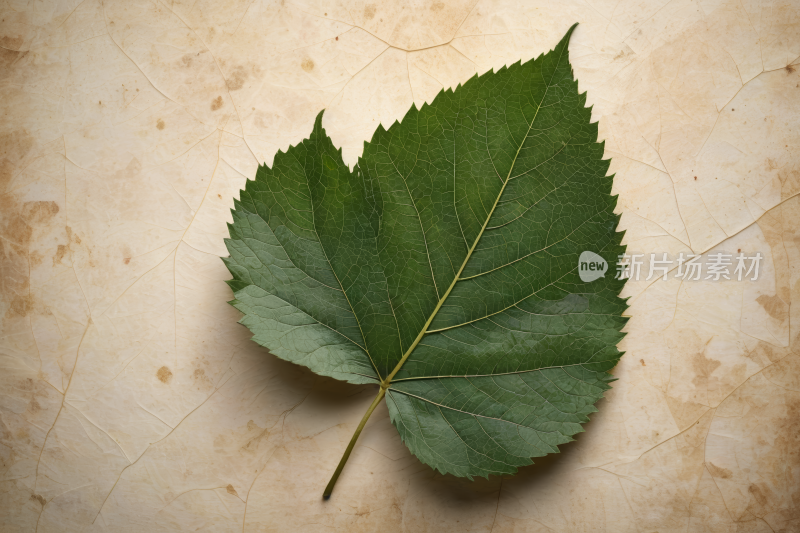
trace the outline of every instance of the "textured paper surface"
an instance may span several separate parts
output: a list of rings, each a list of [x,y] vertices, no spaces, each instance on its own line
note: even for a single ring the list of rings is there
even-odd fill
[[[0,530],[11,532],[267,531],[724,532],[800,532],[800,231],[800,5],[796,1],[546,2],[319,2],[74,0],[31,3],[13,0],[0,6],[0,406]],[[276,359],[250,341],[223,281],[229,276],[220,259],[234,196],[261,163],[310,134],[315,115],[325,107],[324,126],[352,164],[372,132],[471,75],[549,51],[573,22],[580,22],[570,44],[571,62],[605,141],[629,250],[647,252],[762,252],[759,281],[631,281],[626,288],[631,314],[614,385],[578,440],[513,477],[471,481],[436,474],[408,453],[382,406],[372,416],[329,502],[320,495],[374,391],[325,379]]]

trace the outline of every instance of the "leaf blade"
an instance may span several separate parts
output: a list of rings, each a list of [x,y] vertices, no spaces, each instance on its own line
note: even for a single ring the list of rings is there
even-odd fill
[[[253,198],[237,203],[227,264],[235,278],[230,282],[254,339],[281,356],[320,373],[357,383],[379,382],[400,437],[422,461],[441,471],[468,477],[514,472],[535,457],[554,452],[577,433],[612,380],[608,374],[621,355],[616,346],[623,336],[625,302],[617,296],[625,282],[607,276],[586,284],[580,280],[577,267],[579,253],[590,249],[612,264],[623,251],[608,168],[584,94],[579,94],[566,51],[574,25],[554,50],[531,61],[476,76],[454,90],[442,91],[431,104],[411,108],[401,122],[378,128],[352,172],[323,130],[319,114],[311,138],[288,150],[295,162],[277,158],[272,169],[259,170],[261,190],[291,175],[295,184],[284,186],[281,206],[266,210]],[[260,264],[277,263],[288,283],[315,297],[298,296],[270,282],[247,252],[249,223],[264,240],[273,235],[287,258],[309,278],[295,279],[277,251]],[[341,320],[332,326],[331,309],[338,306]],[[366,421],[366,414],[347,450],[351,449]],[[270,228],[248,218],[254,213]],[[327,490],[332,489],[347,453]]]

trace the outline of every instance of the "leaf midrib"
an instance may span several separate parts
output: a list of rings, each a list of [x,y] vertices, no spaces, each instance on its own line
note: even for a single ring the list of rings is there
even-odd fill
[[[418,335],[391,373],[381,381],[381,389],[387,389],[391,383],[394,377],[427,332],[431,323],[455,286],[479,242],[509,182],[520,152],[528,137],[548,92],[562,55],[559,55],[552,75],[545,88],[544,93],[530,122],[529,127],[521,141],[513,159],[507,176],[479,232],[454,278],[444,295],[442,296]]]

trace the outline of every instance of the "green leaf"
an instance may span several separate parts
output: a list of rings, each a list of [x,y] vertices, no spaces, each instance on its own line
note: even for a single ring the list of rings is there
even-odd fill
[[[410,109],[401,122],[377,130],[352,171],[323,129],[321,112],[309,139],[276,155],[272,167],[261,166],[235,203],[225,262],[233,276],[234,306],[245,314],[241,321],[254,333],[253,339],[279,357],[307,367],[319,374],[355,383],[380,385],[379,393],[358,428],[325,494],[329,494],[370,413],[385,395],[390,416],[407,446],[421,461],[444,473],[468,477],[511,473],[573,439],[612,380],[608,372],[617,363],[626,303],[618,297],[624,283],[610,274],[585,284],[579,276],[578,258],[583,251],[593,251],[612,265],[623,251],[608,168],[591,114],[573,76],[567,49],[572,27],[554,50],[531,61],[476,76],[454,90],[442,91],[430,105]]]

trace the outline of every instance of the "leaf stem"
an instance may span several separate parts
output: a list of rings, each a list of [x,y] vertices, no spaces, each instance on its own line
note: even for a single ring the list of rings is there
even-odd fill
[[[362,418],[347,447],[337,467],[323,493],[323,499],[328,500],[332,493],[334,487],[354,447],[356,442],[372,413],[386,394],[386,387],[381,386],[380,391]]]
[[[486,219],[454,278],[445,293],[441,298],[416,338],[393,370],[381,383],[381,390],[365,414],[355,432],[337,468],[323,493],[323,499],[328,500],[335,484],[364,426],[372,413],[384,396],[393,379],[426,333],[428,333],[428,329],[439,310],[459,280],[462,273],[479,242],[492,216],[505,189],[508,184],[518,156],[523,144],[521,143],[516,153],[507,177],[504,181],[502,186]],[[529,125],[526,139],[532,127],[541,106],[541,101]]]

